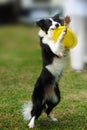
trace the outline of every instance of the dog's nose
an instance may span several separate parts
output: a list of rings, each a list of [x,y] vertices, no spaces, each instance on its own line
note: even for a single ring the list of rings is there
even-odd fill
[[[59,25],[57,22],[55,26],[58,27]]]

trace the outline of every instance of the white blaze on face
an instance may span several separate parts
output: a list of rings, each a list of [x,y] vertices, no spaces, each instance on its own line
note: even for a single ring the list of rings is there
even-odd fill
[[[55,30],[57,26],[55,25],[59,25],[60,27],[60,23],[59,23],[55,21],[51,18],[50,19],[52,22],[52,26],[51,24],[50,29],[54,30],[54,28]]]
[[[57,28],[57,26],[60,26],[61,24],[55,21],[51,18],[50,19],[52,23],[52,24],[49,28],[48,32],[48,36],[51,40],[52,36],[53,30]]]

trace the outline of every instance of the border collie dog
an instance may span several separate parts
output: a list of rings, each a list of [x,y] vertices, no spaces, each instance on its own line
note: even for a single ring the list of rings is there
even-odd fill
[[[35,124],[35,120],[40,116],[43,110],[44,110],[48,117],[53,121],[57,121],[57,120],[51,113],[51,112],[56,105],[60,102],[60,93],[58,85],[58,82],[62,73],[63,69],[65,65],[66,53],[67,52],[62,43],[61,42],[64,37],[66,33],[66,29],[64,28],[58,39],[56,43],[54,41],[52,37],[52,33],[54,29],[55,29],[62,24],[62,20],[60,19],[58,15],[55,16],[51,18],[45,19],[41,19],[41,20],[37,22],[37,24],[40,28],[39,35],[40,39],[40,43],[42,51],[42,55],[43,63],[42,70],[39,77],[38,78],[36,83],[34,89],[32,96],[32,101],[27,104],[24,105],[23,112],[24,119],[30,121],[28,125],[29,128],[33,128]]]

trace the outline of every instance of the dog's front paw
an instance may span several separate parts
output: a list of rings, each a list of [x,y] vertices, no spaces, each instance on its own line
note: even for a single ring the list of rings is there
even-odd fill
[[[63,53],[61,51],[59,54],[59,57],[63,57]]]

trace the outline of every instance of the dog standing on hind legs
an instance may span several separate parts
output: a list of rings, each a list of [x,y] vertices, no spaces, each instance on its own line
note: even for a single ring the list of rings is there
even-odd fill
[[[60,93],[59,89],[58,82],[62,73],[63,69],[65,65],[65,62],[67,51],[66,47],[65,49],[64,47],[62,43],[61,43],[63,39],[66,34],[68,25],[69,25],[70,21],[70,17],[67,16],[64,20],[65,27],[59,37],[56,43],[54,41],[52,37],[52,31],[62,24],[62,22],[58,15],[57,15],[53,17],[48,19],[43,19],[37,22],[37,24],[40,28],[39,35],[40,39],[40,43],[42,51],[42,55],[43,63],[42,70],[38,79],[35,85],[32,97],[32,101],[25,105],[24,104],[23,113],[24,119],[30,121],[28,125],[29,128],[33,128],[35,125],[35,121],[41,114],[43,110],[44,110],[48,117],[53,121],[57,121],[57,120],[51,113],[51,112],[56,105],[60,102]]]

